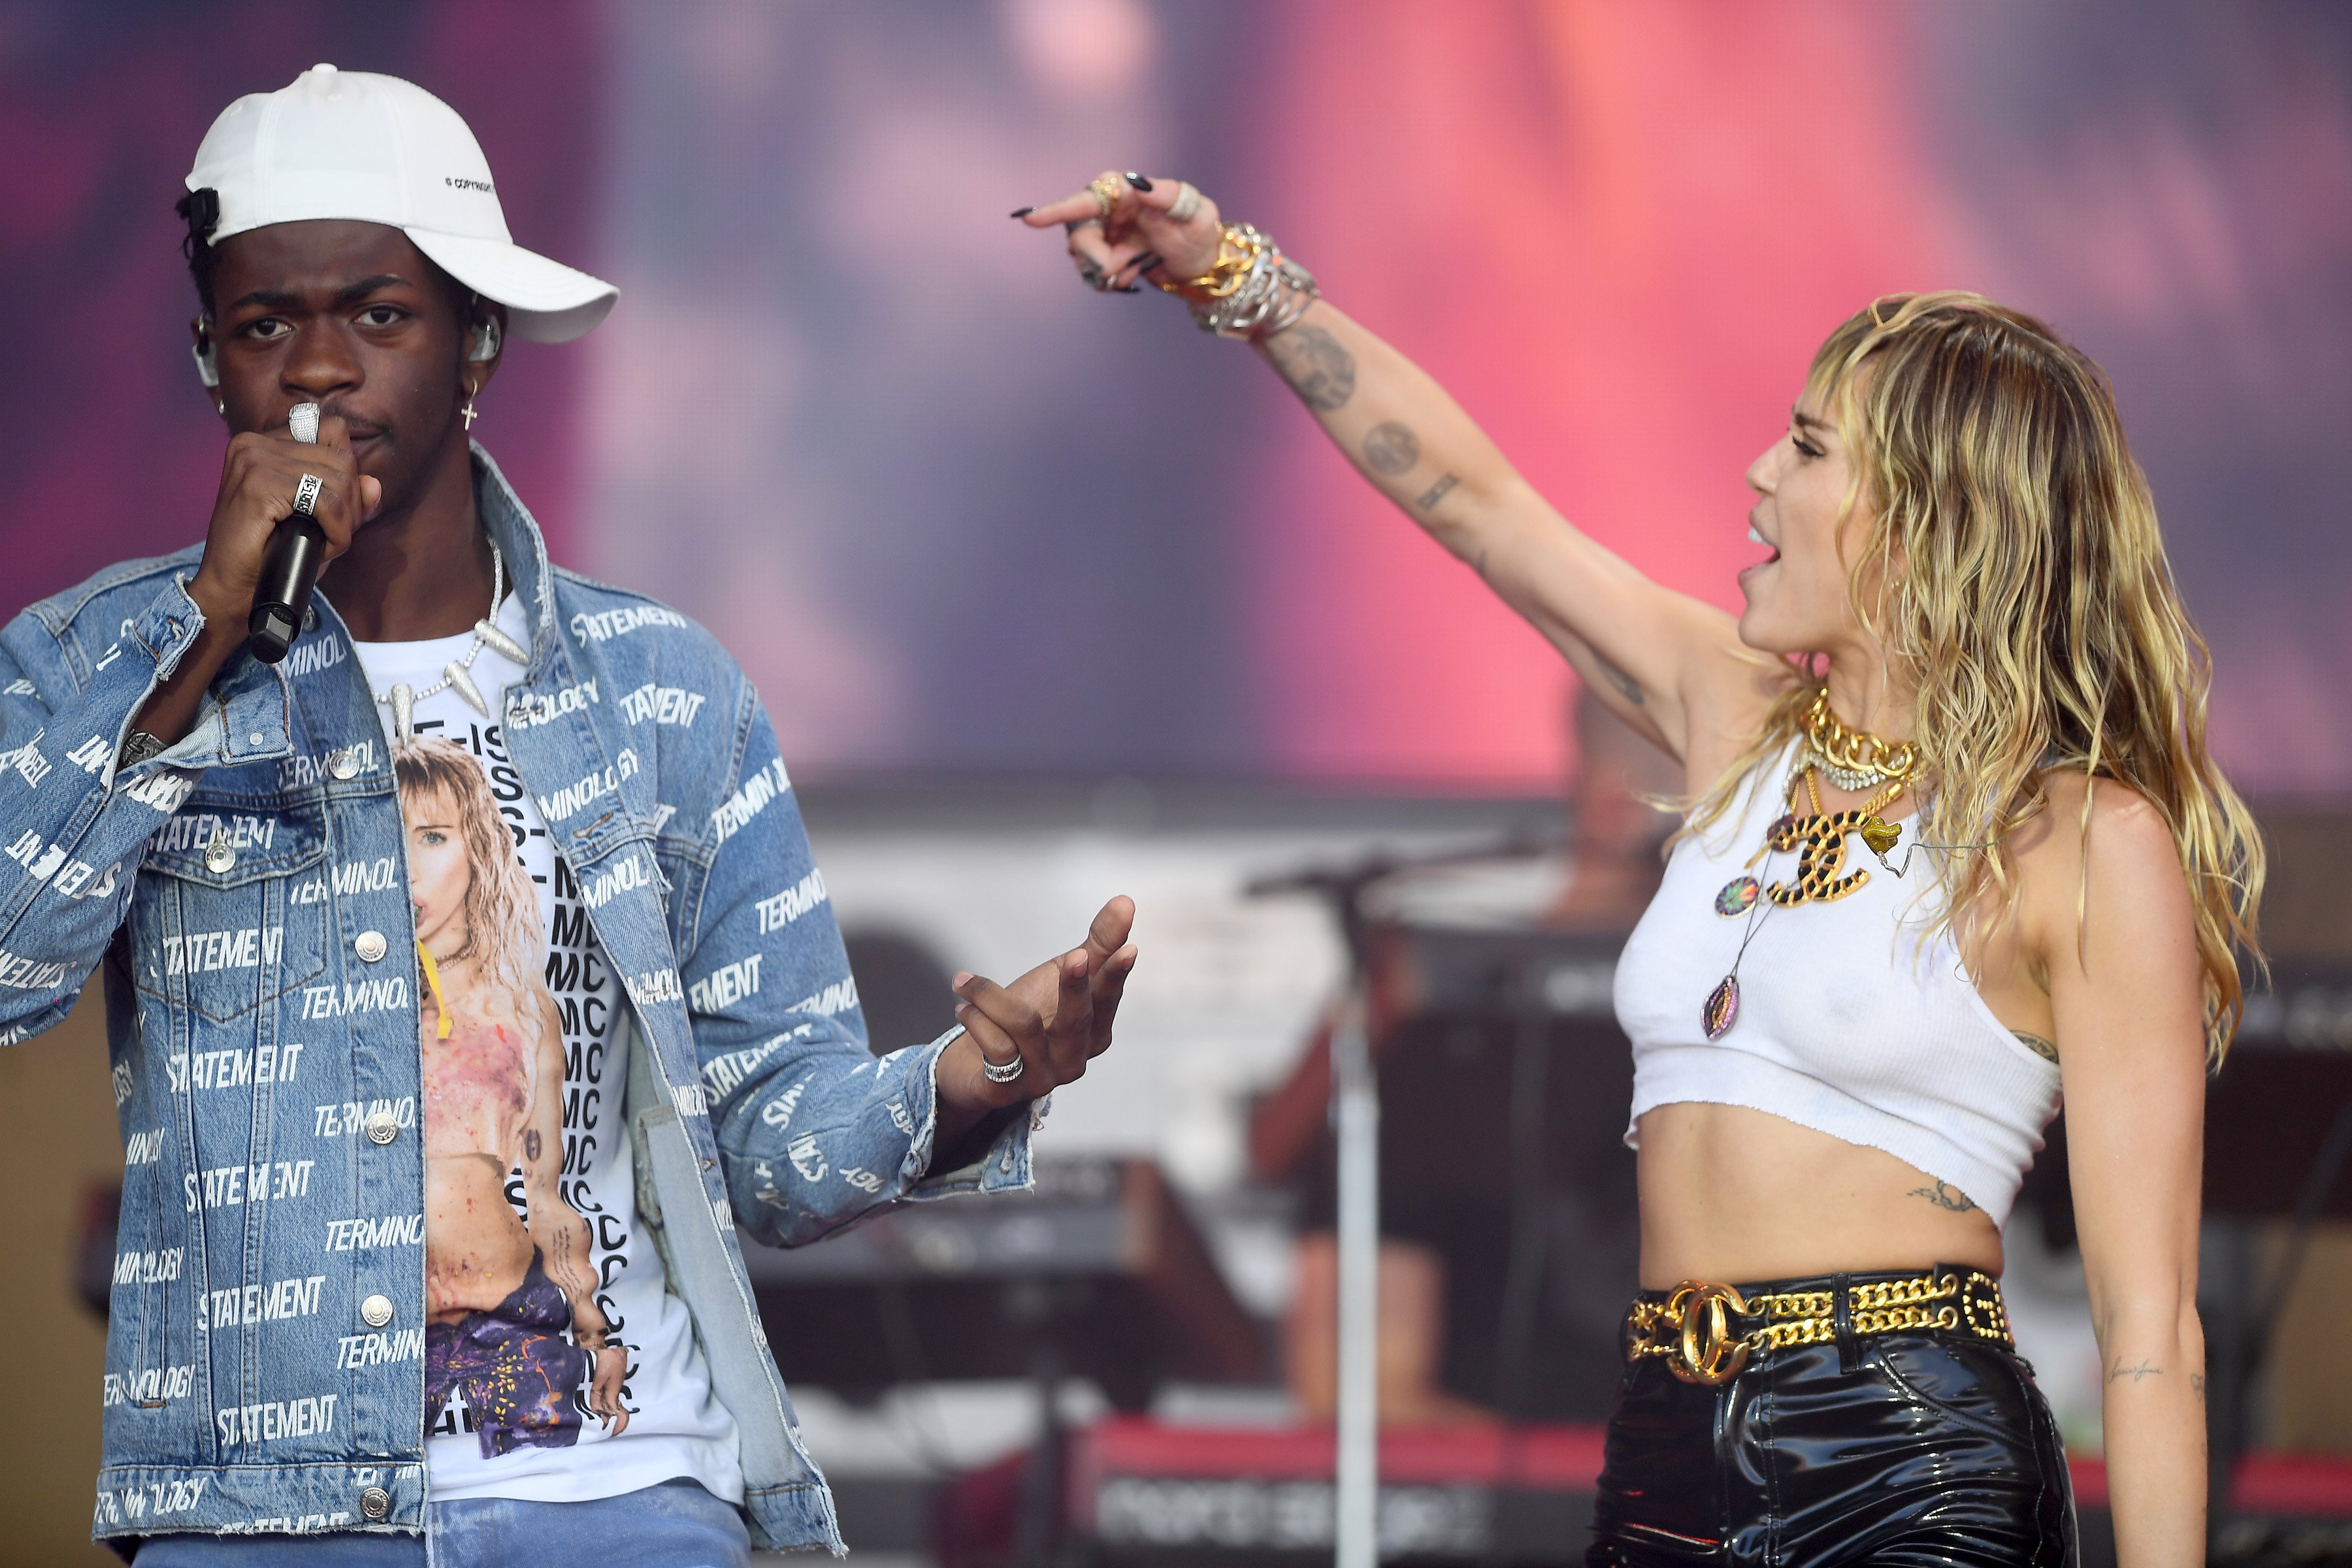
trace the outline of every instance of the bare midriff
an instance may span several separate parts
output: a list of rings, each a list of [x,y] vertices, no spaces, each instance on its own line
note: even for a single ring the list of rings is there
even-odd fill
[[[534,1242],[507,1197],[505,1186],[528,1101],[531,1061],[512,1025],[499,1021],[461,1024],[446,1041],[436,1038],[428,1022],[424,1117],[428,1316],[452,1322],[467,1312],[494,1310],[524,1282]]]
[[[1997,1277],[2002,1267],[2001,1237],[1989,1215],[1963,1194],[1882,1150],[1853,1144],[1759,1110],[1687,1101],[1656,1107],[1639,1118],[1638,1176],[1642,1236],[1641,1284],[1664,1290],[1687,1279],[1734,1285],[1827,1274],[1924,1268],[1938,1262],[1973,1266]]]
[[[468,1153],[426,1157],[425,1164],[428,1315],[436,1321],[455,1321],[467,1312],[494,1310],[523,1284],[532,1255],[533,1240],[505,1196],[505,1172],[493,1155]]]

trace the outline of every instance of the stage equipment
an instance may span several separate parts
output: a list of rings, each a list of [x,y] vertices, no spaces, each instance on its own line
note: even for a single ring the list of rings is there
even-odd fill
[[[1405,870],[1525,857],[1544,847],[1528,839],[1412,857],[1375,856],[1343,868],[1313,869],[1253,880],[1244,890],[1252,897],[1309,891],[1328,901],[1341,930],[1349,959],[1349,981],[1338,1006],[1328,1042],[1332,1124],[1337,1131],[1339,1292],[1335,1542],[1337,1568],[1373,1568],[1377,1558],[1378,1463],[1377,1299],[1380,1223],[1380,1098],[1371,1063],[1368,979],[1370,953],[1364,897],[1370,889]]]
[[[1041,1438],[1021,1472],[1015,1561],[1043,1567],[1059,1553],[1065,1443],[1058,1393],[1066,1377],[1087,1376],[1121,1409],[1142,1409],[1164,1380],[1241,1384],[1264,1377],[1263,1331],[1232,1295],[1197,1229],[1151,1161],[1039,1161],[1035,1191],[900,1206],[806,1248],[744,1247],[746,1264],[780,1369],[787,1382],[827,1386],[861,1399],[894,1384],[947,1379],[1028,1378],[1037,1394]]]

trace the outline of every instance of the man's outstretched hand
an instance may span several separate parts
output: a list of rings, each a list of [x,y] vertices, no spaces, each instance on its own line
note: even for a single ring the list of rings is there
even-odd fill
[[[971,973],[957,975],[957,1020],[966,1031],[940,1058],[937,1070],[938,1103],[932,1170],[954,1169],[972,1153],[959,1147],[981,1122],[1000,1110],[1036,1099],[1082,1076],[1089,1061],[1111,1044],[1114,1019],[1138,951],[1128,940],[1135,918],[1132,900],[1115,897],[1094,918],[1084,946],[1041,964],[1005,986]],[[984,1064],[1007,1065],[1017,1060],[1023,1065],[1019,1076],[1007,1082],[992,1082],[982,1071]]]

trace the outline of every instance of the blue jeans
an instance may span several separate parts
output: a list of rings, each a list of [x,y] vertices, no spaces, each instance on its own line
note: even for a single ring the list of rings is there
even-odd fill
[[[622,1496],[581,1502],[553,1503],[499,1499],[460,1500],[429,1504],[429,1542],[412,1535],[347,1533],[296,1537],[176,1534],[147,1538],[136,1558],[137,1568],[577,1568],[620,1556],[633,1568],[749,1568],[749,1536],[739,1511],[691,1480],[678,1479]]]

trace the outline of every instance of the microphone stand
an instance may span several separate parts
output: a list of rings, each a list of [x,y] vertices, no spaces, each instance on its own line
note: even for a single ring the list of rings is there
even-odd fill
[[[1313,892],[1331,906],[1345,940],[1349,963],[1348,983],[1329,1037],[1338,1200],[1338,1361],[1335,1471],[1335,1568],[1378,1568],[1378,1295],[1380,1100],[1370,1048],[1369,922],[1363,898],[1375,885],[1402,871],[1525,857],[1548,847],[1545,839],[1517,835],[1502,842],[1413,856],[1375,854],[1347,867],[1317,868],[1251,880],[1244,890],[1252,898],[1291,892]]]

